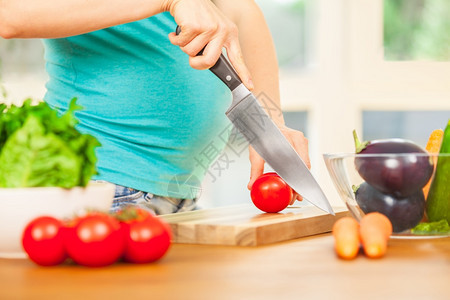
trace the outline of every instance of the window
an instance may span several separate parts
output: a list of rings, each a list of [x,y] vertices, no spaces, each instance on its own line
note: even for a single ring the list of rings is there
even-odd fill
[[[257,0],[257,2],[263,12],[274,40],[275,47],[277,52],[277,56],[280,67],[293,70],[297,70],[306,66],[311,58],[309,56],[311,51],[310,47],[308,48],[310,36],[311,23],[308,18],[307,11],[310,5],[308,0]]]
[[[26,98],[42,99],[45,92],[45,83],[47,76],[45,72],[43,55],[44,51],[41,41],[37,39],[20,39],[4,40],[0,38],[0,102],[11,102],[19,104]]]
[[[384,0],[384,48],[385,59],[390,61],[401,60],[423,60],[446,61],[450,60],[450,36],[449,32],[450,24],[450,2],[447,0]]]
[[[436,129],[445,129],[445,126],[450,119],[450,110],[442,111],[384,111],[372,110],[370,111],[363,111],[363,135],[365,140],[368,140],[399,137],[413,141],[424,148],[425,147],[431,132]]]

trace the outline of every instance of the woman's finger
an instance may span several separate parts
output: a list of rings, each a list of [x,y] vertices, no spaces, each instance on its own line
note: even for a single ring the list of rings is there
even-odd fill
[[[189,56],[189,62],[192,68],[202,70],[211,68],[217,61],[222,52],[222,46],[223,42],[219,39],[216,39],[209,42],[203,50],[203,54],[198,56]]]
[[[174,32],[169,33],[169,39],[172,44],[177,46],[184,47],[188,44],[197,36],[202,32],[197,32],[196,30],[192,30],[187,27],[185,27],[178,35]]]
[[[244,61],[242,52],[239,43],[238,37],[237,35],[237,29],[231,29],[236,31],[233,35],[232,34],[233,38],[229,40],[228,44],[225,45],[227,51],[227,55],[232,65],[236,71],[241,80],[244,84],[249,90],[253,90],[254,88],[250,72],[247,67]]]
[[[212,38],[205,34],[200,34],[193,39],[187,44],[184,46],[180,47],[182,51],[189,55],[189,56],[194,57],[196,56],[207,46],[211,39]],[[203,55],[204,53],[200,54]]]
[[[308,148],[308,140],[304,135],[302,132],[293,130],[292,136],[292,140],[293,146],[296,151],[300,156],[308,168],[310,169],[311,167]]]

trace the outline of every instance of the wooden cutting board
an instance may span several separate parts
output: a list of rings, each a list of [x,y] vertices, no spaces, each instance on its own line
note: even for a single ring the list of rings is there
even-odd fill
[[[335,221],[341,217],[351,215],[345,207],[333,207],[336,217],[328,214],[313,206],[289,207],[279,213],[263,213],[254,206],[250,204],[207,209],[160,216],[171,225],[174,243],[222,245],[245,246],[258,246],[322,233],[330,232]]]

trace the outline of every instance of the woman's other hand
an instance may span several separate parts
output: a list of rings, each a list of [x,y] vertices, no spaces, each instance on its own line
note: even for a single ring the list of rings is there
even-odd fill
[[[308,151],[308,140],[301,131],[294,130],[283,125],[279,126],[280,130],[291,144],[309,169],[311,167],[310,162]],[[264,161],[258,153],[250,145],[249,150],[249,157],[251,165],[250,180],[247,187],[250,191],[253,184],[258,177],[263,174],[264,170]],[[301,201],[302,199],[301,195],[294,192],[294,194],[290,204],[292,205],[296,200]]]

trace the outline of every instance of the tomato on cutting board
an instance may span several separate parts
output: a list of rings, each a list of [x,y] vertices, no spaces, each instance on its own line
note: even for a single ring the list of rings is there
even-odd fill
[[[257,178],[253,185],[251,189],[251,198],[255,206],[261,210],[265,212],[271,213],[275,213],[280,211],[286,208],[289,204],[293,196],[293,191],[289,185],[277,174],[274,172],[270,172],[264,174]]]
[[[125,247],[125,236],[119,222],[112,216],[105,213],[95,212],[74,219],[71,224],[66,225],[64,236],[64,243],[69,256],[78,264],[91,267],[97,267],[106,266],[112,264],[121,258]]]
[[[63,223],[59,220],[53,217],[47,216],[41,216],[31,221],[25,228],[22,238],[22,244],[25,251],[28,254],[29,258],[37,264],[44,266],[51,266],[60,264],[66,260],[67,256],[64,246],[63,237]]]
[[[134,207],[128,207],[117,213],[116,218],[120,220],[125,236],[125,248],[123,257],[125,261],[133,263],[148,263],[153,262],[163,257],[169,249],[171,242],[171,231],[169,225],[167,224],[159,218],[142,209]]]

